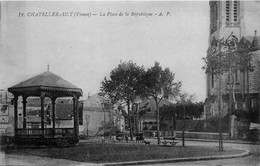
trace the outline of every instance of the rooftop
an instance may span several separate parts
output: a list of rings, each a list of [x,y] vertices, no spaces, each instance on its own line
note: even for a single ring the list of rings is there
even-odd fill
[[[70,83],[59,76],[52,73],[53,72],[48,71],[41,74],[24,81],[21,82],[7,89],[11,92],[14,93],[25,93],[26,91],[31,92],[35,92],[41,90],[49,91],[62,92],[67,92],[78,93],[80,96],[83,93],[81,89]]]

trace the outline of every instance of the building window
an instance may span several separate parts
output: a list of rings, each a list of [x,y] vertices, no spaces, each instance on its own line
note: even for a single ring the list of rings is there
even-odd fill
[[[235,81],[238,81],[238,70],[236,70],[234,74],[235,74]]]
[[[226,21],[229,22],[230,20],[230,10],[231,2],[230,1],[226,1]]]
[[[234,22],[237,22],[238,20],[238,9],[239,11],[238,7],[239,7],[238,1],[234,1],[234,6],[232,7],[234,7],[233,11],[234,9],[233,14],[234,18]]]
[[[257,98],[251,98],[251,109],[253,110],[257,110],[259,106],[259,99]]]

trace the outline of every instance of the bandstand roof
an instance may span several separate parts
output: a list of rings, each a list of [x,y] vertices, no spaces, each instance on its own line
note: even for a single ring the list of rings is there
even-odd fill
[[[70,96],[74,94],[79,95],[77,96],[82,96],[82,89],[78,88],[72,84],[65,80],[59,76],[56,75],[49,71],[48,71],[41,74],[24,81],[21,82],[9,88],[8,89],[9,92],[14,93],[21,95],[25,94],[35,96],[33,95],[39,96],[41,92],[47,92],[53,94],[58,97],[63,96]]]

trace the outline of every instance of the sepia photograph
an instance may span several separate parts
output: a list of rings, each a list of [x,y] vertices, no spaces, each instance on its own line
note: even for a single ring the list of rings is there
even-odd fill
[[[34,165],[38,166],[61,165],[69,166],[108,165],[167,165],[185,166],[197,165],[216,166],[260,166],[260,160],[260,0],[208,0],[138,1],[134,0],[118,1],[55,1],[51,0],[41,1],[16,1],[0,0],[0,165]]]

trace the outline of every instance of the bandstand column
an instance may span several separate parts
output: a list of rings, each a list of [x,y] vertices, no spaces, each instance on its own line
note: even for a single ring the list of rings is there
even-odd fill
[[[26,106],[27,100],[26,102],[27,96],[23,95],[25,96],[22,96],[23,100],[23,129],[26,129]]]
[[[44,137],[44,103],[45,93],[41,92],[40,98],[41,100],[41,126],[42,134]]]
[[[54,120],[56,120],[55,109],[55,103],[56,97],[52,97],[54,98],[51,98],[52,102],[52,112],[53,114],[52,115],[53,119],[52,117],[53,121],[53,138],[55,135],[55,125],[56,121]]]
[[[79,132],[78,134],[79,130],[78,117],[78,98],[79,97],[75,96],[73,98],[73,104],[74,112],[73,110],[74,116],[74,124],[75,136],[78,136]]]
[[[18,108],[18,95],[14,95],[14,127],[15,139],[17,136],[18,122],[17,123],[18,119],[18,114],[17,116]]]

